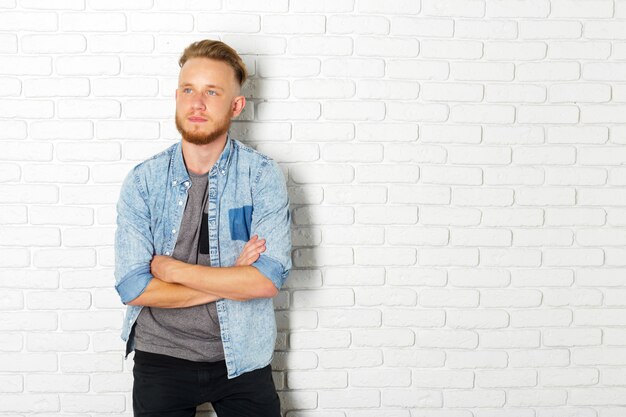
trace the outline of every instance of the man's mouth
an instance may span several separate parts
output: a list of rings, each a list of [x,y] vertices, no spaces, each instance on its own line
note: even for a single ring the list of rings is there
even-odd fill
[[[196,116],[192,116],[187,119],[191,122],[198,123],[202,123],[207,121],[208,120],[202,117]]]

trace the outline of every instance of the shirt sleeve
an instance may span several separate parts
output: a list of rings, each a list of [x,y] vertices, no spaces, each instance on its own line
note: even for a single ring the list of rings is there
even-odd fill
[[[252,265],[273,282],[277,289],[281,288],[285,281],[292,266],[291,259],[291,239],[289,202],[285,179],[279,166],[272,160],[268,160],[262,165],[256,186],[253,190],[253,203],[251,233],[266,240],[266,249]]]
[[[121,299],[122,303],[126,304],[140,295],[153,277],[150,271],[150,265],[154,252],[154,247],[150,223],[150,215],[149,208],[140,190],[140,186],[135,168],[129,172],[123,183],[117,205],[117,227],[115,235],[115,287]]]

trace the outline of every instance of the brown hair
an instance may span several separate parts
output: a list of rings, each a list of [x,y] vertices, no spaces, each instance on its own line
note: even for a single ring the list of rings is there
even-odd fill
[[[241,87],[247,78],[247,73],[245,65],[241,58],[235,50],[226,44],[220,41],[206,39],[190,44],[184,51],[179,60],[179,66],[182,68],[186,61],[192,58],[200,57],[207,58],[227,63],[234,70],[235,76]]]

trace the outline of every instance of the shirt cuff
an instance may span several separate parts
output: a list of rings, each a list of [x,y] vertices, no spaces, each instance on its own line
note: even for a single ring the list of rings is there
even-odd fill
[[[265,255],[260,255],[259,259],[251,265],[256,268],[265,276],[270,279],[277,289],[281,288],[283,281],[283,267],[280,262]]]
[[[150,265],[148,264],[144,266],[143,265],[129,271],[115,286],[115,288],[120,296],[122,302],[126,304],[139,296],[145,289],[150,281],[153,277],[150,272]]]

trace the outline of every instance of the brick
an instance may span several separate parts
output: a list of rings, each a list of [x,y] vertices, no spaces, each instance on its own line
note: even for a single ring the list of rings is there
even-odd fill
[[[572,313],[570,310],[560,309],[548,309],[544,310],[524,311],[515,311],[511,312],[511,327],[560,327],[569,326],[572,322]]]
[[[353,345],[357,347],[378,347],[391,346],[395,347],[402,346],[412,346],[415,341],[415,334],[410,329],[357,329],[352,332]]]
[[[464,206],[509,206],[513,204],[514,198],[512,190],[491,188],[455,188],[452,200],[454,204]]]
[[[294,251],[293,258],[295,266],[300,267],[331,266],[337,266],[352,265],[354,261],[353,249],[349,248],[328,248],[324,250],[318,249],[297,249]]]
[[[152,52],[154,49],[154,37],[150,35],[134,34],[128,35],[106,34],[100,35],[96,34],[94,35],[88,35],[89,50],[93,53],[133,53]],[[128,4],[124,8],[130,7]],[[133,5],[138,3],[133,2]]]
[[[541,103],[546,101],[546,91],[544,87],[533,85],[508,85],[492,84],[486,86],[485,93],[485,101],[491,103],[508,103],[512,102],[527,103]]]
[[[546,389],[524,390],[513,389],[508,391],[507,396],[507,403],[509,403],[513,406],[522,407],[547,407],[564,406],[567,401],[567,390]]]
[[[419,305],[427,307],[474,307],[478,306],[478,293],[473,290],[444,290],[432,289],[430,290],[422,290],[420,293]]]
[[[0,52],[5,53],[16,53],[18,50],[18,41],[17,36],[10,34],[0,34]]]
[[[473,17],[483,17],[485,14],[485,3],[481,0],[472,0],[468,1],[454,0],[422,0],[422,13],[428,16]]]
[[[23,52],[38,54],[55,53],[78,53],[85,52],[87,43],[85,37],[81,35],[74,35],[68,34],[66,35],[29,35],[22,37],[21,42]]]
[[[505,144],[539,144],[544,142],[544,131],[542,127],[528,126],[521,127],[501,126],[485,126],[483,137],[485,143],[502,145]]]
[[[117,75],[120,71],[120,62],[118,57],[110,56],[82,56],[78,57],[70,56],[65,56],[56,58],[56,72],[60,75],[91,75],[95,76],[104,75]],[[85,105],[84,100],[81,104]]]
[[[564,18],[575,17],[592,18],[613,17],[613,2],[609,1],[572,0],[558,0],[552,2],[551,9],[551,17],[566,17]]]
[[[453,369],[464,369],[487,368],[503,368],[507,367],[508,357],[506,352],[500,351],[481,350],[475,351],[467,351],[451,350],[447,356],[446,362],[446,366]]]
[[[549,369],[541,370],[539,374],[539,378],[543,386],[570,386],[593,385],[597,384],[599,382],[598,371],[595,369],[575,368],[577,369]]]
[[[89,344],[89,338],[87,334],[54,333],[39,333],[27,334],[27,349],[32,352],[41,351],[59,352],[80,351],[87,351]],[[37,391],[46,391],[50,389],[50,385],[46,388]],[[35,300],[36,298],[32,296],[31,300]]]
[[[332,56],[351,55],[353,50],[353,41],[350,37],[328,36],[293,36],[288,41],[288,49],[290,53],[294,55],[323,56]]]
[[[562,21],[553,20],[549,21],[534,21],[528,20],[519,23],[519,34],[521,39],[539,39],[543,40],[548,39],[576,39],[581,37],[582,33],[582,25],[580,22]]]
[[[518,204],[523,206],[530,205],[530,206],[537,205],[541,206],[550,205],[575,205],[575,190],[572,188],[561,188],[551,187],[529,188],[521,188],[516,191],[515,199]]]
[[[428,80],[448,80],[450,73],[450,67],[449,63],[442,61],[412,60],[390,60],[386,62],[387,70],[387,74],[390,78],[394,79]]]
[[[386,311],[383,317],[383,322],[385,326],[402,327],[427,328],[440,328],[444,326],[446,318],[443,310],[426,309],[420,310],[414,309],[416,308],[406,309],[395,308],[392,310]]]
[[[416,305],[417,299],[417,295],[414,290],[397,288],[381,288],[371,289],[363,288],[361,289],[357,289],[356,296],[357,305],[364,306],[412,306]]]
[[[3,394],[3,401],[0,405],[0,411],[13,412],[55,412],[60,409],[59,396],[52,394],[27,394],[21,393],[19,394]]]
[[[543,342],[545,346],[568,346],[572,347],[577,346],[583,346],[600,345],[602,337],[601,330],[599,329],[545,329],[543,337]]]
[[[360,35],[374,34],[385,35],[389,33],[390,27],[389,19],[384,16],[332,15],[327,17],[327,23],[326,28],[328,33],[339,34],[362,34]],[[331,3],[327,1],[326,3]]]
[[[317,144],[294,144],[287,147],[282,144],[278,145],[272,144],[261,144],[256,147],[257,150],[278,160],[284,163],[289,162],[307,162],[319,160],[319,149]]]
[[[30,119],[34,118],[35,114],[39,115],[39,119],[52,117],[53,111],[53,104],[51,101],[35,100],[0,100],[0,110],[5,117]],[[8,138],[13,139],[13,136]]]
[[[378,248],[364,248],[357,248],[355,254],[355,260],[357,264],[365,266],[385,266],[389,264],[399,265],[414,265],[416,260],[415,249],[409,248],[390,248],[386,247]]]
[[[383,158],[383,147],[379,144],[326,144],[322,150],[322,159],[331,162],[380,162]]]
[[[295,80],[292,85],[292,88],[294,97],[307,99],[308,98],[350,98],[354,96],[356,88],[353,81],[337,79],[329,79],[327,80],[321,79],[315,80]]]
[[[427,186],[419,185],[392,185],[389,190],[389,201],[392,203],[404,203],[427,204],[449,204],[451,200],[451,196],[450,189],[446,187]]]
[[[603,297],[601,292],[597,290],[585,289],[555,289],[557,288],[544,291],[544,302],[546,305],[558,307],[559,306],[598,306],[602,304]],[[608,290],[607,295],[611,292]]]
[[[68,394],[63,397],[63,409],[72,412],[93,412],[97,411],[112,412],[120,412],[125,410],[125,395],[119,395],[74,394]]]
[[[570,143],[581,144],[585,143],[600,144],[608,142],[609,133],[607,127],[585,126],[565,126],[563,127],[548,127],[546,130],[547,141],[550,143]]]
[[[322,113],[324,118],[328,120],[347,120],[370,121],[377,121],[385,119],[385,103],[373,101],[368,102],[360,101],[331,101],[324,104]],[[262,106],[259,109],[259,116],[261,119],[261,114]],[[309,112],[313,114],[314,110],[310,108]],[[393,119],[391,107],[389,111]],[[288,105],[293,108],[293,102]],[[320,115],[318,112],[315,118]]]
[[[377,203],[384,203],[386,200],[386,191],[385,187],[359,186],[352,185],[348,186],[331,186],[325,187],[324,200],[325,201],[331,204]]]
[[[361,165],[356,167],[356,178],[359,183],[385,183],[393,181],[396,182],[417,182],[420,172],[418,167],[414,165],[406,164],[390,165],[392,164],[378,164],[376,165]]]
[[[355,296],[353,291],[348,289],[342,290],[336,289],[338,290],[318,290],[296,291],[293,294],[293,303],[294,307],[308,308],[315,307],[325,307],[346,306],[350,306],[354,305]]]
[[[348,384],[348,376],[347,372],[337,371],[290,371],[287,375],[287,384],[290,389],[319,389],[346,388]]]
[[[381,402],[380,395],[380,391],[376,390],[358,389],[351,389],[349,390],[339,390],[321,391],[319,395],[319,404],[323,409],[331,408],[350,408],[373,407],[379,407]]]
[[[325,142],[330,141],[334,142],[339,141],[347,141],[354,138],[354,125],[351,123],[326,123],[322,124],[318,123],[312,123],[302,122],[295,125],[293,129],[293,139],[299,141],[306,141]]]
[[[383,397],[382,402],[384,406],[393,406],[406,408],[411,407],[419,407],[438,408],[442,407],[443,401],[441,391],[425,390],[411,388],[409,389],[388,389],[383,392]]]
[[[0,227],[0,245],[9,246],[24,246],[28,247],[33,246],[60,246],[60,240],[59,229],[55,228],[27,227],[21,227]]]
[[[487,63],[477,62],[473,63],[467,62],[462,63],[453,63],[451,67],[451,75],[453,79],[463,81],[512,81],[514,78],[514,65],[511,63]]]
[[[404,103],[391,102],[387,106],[387,115],[389,119],[403,121],[428,122],[443,122],[447,120],[450,115],[453,120],[455,114],[453,110],[460,106],[453,107],[452,114],[447,105],[441,104]]]
[[[566,248],[559,249],[553,248],[544,250],[543,262],[546,266],[560,266],[565,265],[578,266],[596,266],[604,264],[604,254],[602,250],[598,249]]]
[[[226,0],[225,8],[229,10],[243,11],[266,12],[286,12],[288,9],[288,0],[273,0],[267,1],[262,4],[251,0]]]
[[[389,141],[409,141],[407,142],[415,141],[418,137],[418,127],[412,124],[402,123],[361,123],[357,124],[356,137],[359,141],[372,141],[376,142]]]
[[[448,282],[453,287],[465,287],[469,288],[478,287],[502,287],[507,286],[510,282],[510,273],[505,270],[477,269],[473,268],[469,269],[465,268],[457,268],[449,271],[449,277]]]
[[[158,89],[158,85],[157,80],[137,78],[100,78],[93,81],[92,87],[93,95],[103,97],[112,96],[116,97],[123,96],[142,96],[147,97],[156,96]],[[132,62],[127,60],[126,64],[132,64]],[[128,72],[128,67],[126,67],[126,71]]]
[[[326,206],[306,206],[297,208],[293,212],[293,217],[295,225],[310,225],[315,224],[338,225],[342,224],[351,225],[354,221],[354,208],[350,207],[343,207],[339,208]]]
[[[422,142],[429,143],[480,143],[482,133],[480,126],[474,126],[466,124],[457,126],[451,125],[437,125],[421,124],[420,139]]]
[[[504,371],[498,370],[485,370],[476,372],[476,384],[482,388],[494,388],[525,387],[535,387],[537,384],[537,370],[508,370]]]
[[[436,163],[440,164],[445,162],[446,158],[446,152],[444,148],[439,146],[425,145],[421,145],[398,143],[400,144],[390,144],[385,146],[385,156],[388,161],[397,162],[431,163]]]
[[[357,387],[405,387],[411,385],[411,374],[409,369],[361,369],[352,371],[349,374],[351,385]]]
[[[482,170],[478,168],[468,167],[433,166],[425,166],[421,168],[420,179],[422,183],[439,184],[475,185],[479,185],[482,184]]]
[[[516,167],[508,166],[506,167],[488,167],[484,169],[484,183],[488,185],[540,185],[544,183],[545,179],[545,175],[543,170],[539,168],[529,167]]]
[[[481,347],[491,349],[508,349],[531,348],[538,348],[540,345],[541,336],[539,331],[533,330],[490,330],[480,332],[480,343]]]
[[[444,402],[450,407],[502,407],[505,402],[505,391],[475,390],[468,390],[448,391],[444,393]]]
[[[538,18],[547,17],[550,12],[550,2],[546,0],[497,0],[488,2],[486,12],[486,17],[515,17]]]
[[[416,331],[416,340],[415,344],[420,347],[441,348],[468,349],[475,349],[478,345],[478,336],[474,331],[460,330],[440,329],[427,330],[421,329]]]
[[[58,160],[66,162],[91,161],[91,162],[100,161],[118,161],[121,157],[121,151],[118,143],[61,143],[56,146],[56,156]]]
[[[332,369],[335,368],[358,368],[380,366],[383,362],[383,358],[381,350],[354,349],[348,350],[324,350],[320,352],[320,364],[322,368]]]
[[[527,164],[536,165],[569,165],[575,163],[576,150],[572,147],[560,146],[562,147],[554,147],[543,146],[541,147],[519,147],[513,150],[513,163],[523,165]]]
[[[445,273],[441,269],[429,268],[405,267],[407,268],[388,268],[388,281],[389,285],[406,286],[422,286],[441,287],[445,285],[446,281]]]
[[[349,78],[353,77],[358,78],[374,78],[384,76],[386,63],[382,60],[369,58],[330,58],[325,60],[322,69],[322,75],[332,77],[340,77]],[[390,70],[391,72],[391,64],[389,64]]]
[[[383,57],[416,57],[420,52],[420,45],[418,41],[414,39],[384,38],[375,37],[358,37],[355,42],[355,51],[356,55],[364,56]]]
[[[440,228],[408,227],[399,226],[397,227],[387,227],[386,232],[387,241],[393,245],[409,245],[425,246],[435,245],[433,246],[446,245],[448,242],[448,229]]]
[[[93,130],[93,123],[89,120],[69,120],[63,121],[53,120],[51,121],[42,121],[30,123],[30,134],[32,139],[42,139],[47,140],[52,139],[75,140],[80,140],[91,139],[94,137]]]
[[[453,36],[454,28],[453,29],[454,23],[452,19],[435,18],[413,17],[400,16],[398,17],[392,17],[391,33],[394,35],[425,37],[444,37],[449,38]]]
[[[551,42],[548,46],[548,58],[553,59],[571,59],[575,60],[586,59],[605,60],[612,54],[616,53],[615,49],[611,52],[611,46],[609,42],[593,41],[584,42],[580,40],[575,41],[567,41]]]
[[[508,290],[490,289],[488,290],[482,290],[481,293],[480,305],[487,307],[535,307],[541,304],[542,293],[535,290]]]
[[[231,132],[234,137],[239,138],[244,141],[250,140],[253,141],[287,141],[291,136],[291,125],[287,123],[257,123],[239,122],[233,124],[231,127]],[[158,123],[154,127],[155,134],[158,138]]]
[[[89,13],[65,13],[60,15],[60,20],[59,25],[62,32],[88,32],[92,31],[105,32],[121,32],[126,30],[126,16],[122,13],[93,12]]]
[[[570,354],[568,350],[564,349],[537,349],[533,350],[522,350],[514,351],[509,354],[510,358],[510,366],[515,368],[524,367],[522,368],[543,367],[559,367],[568,366],[570,363]]]
[[[32,79],[24,80],[24,95],[27,97],[56,97],[60,96],[73,97],[84,97],[89,95],[89,80],[86,78],[47,78],[43,79]],[[66,134],[71,134],[71,132],[67,132]]]
[[[28,270],[24,269],[20,270],[4,269],[0,271],[0,285],[4,288],[47,288],[49,289],[58,288],[58,272],[54,271]],[[13,256],[20,252],[8,250],[7,254],[14,252]],[[52,317],[48,315],[40,316],[41,317]],[[34,315],[36,320],[38,313]]]
[[[293,0],[289,2],[290,10],[297,12],[349,12],[354,10],[354,0],[324,0],[314,3],[309,2],[306,0]]]
[[[339,309],[325,309],[320,312],[320,318],[319,323],[320,327],[335,329],[340,328],[346,328],[350,329],[359,328],[376,328],[381,326],[381,312],[368,309],[358,309],[352,308],[343,310]],[[291,314],[294,312],[290,312],[287,314]]]
[[[329,286],[341,286],[354,284],[369,285],[382,285],[385,280],[385,272],[383,268],[349,267],[351,268],[326,268],[324,275],[324,283]]]
[[[483,45],[481,42],[473,41],[447,40],[423,40],[420,45],[420,55],[425,58],[446,59],[460,59],[464,60],[475,59],[480,59],[483,55]]]
[[[4,205],[1,213],[0,211],[0,224],[21,224],[26,223],[28,219],[27,210],[27,206],[16,206]]]
[[[356,223],[363,224],[415,224],[417,221],[417,207],[391,206],[376,206],[361,206],[356,208],[356,213],[355,217]]]
[[[456,83],[423,83],[421,98],[428,101],[439,101],[446,102],[450,101],[471,102],[478,102],[482,100],[483,96],[483,88],[481,85]]]
[[[294,349],[343,348],[347,347],[350,343],[350,333],[347,331],[323,331],[318,330],[314,331],[308,331],[290,332],[290,346]]]
[[[325,30],[326,20],[325,16],[315,15],[302,15],[267,15],[263,17],[262,28],[264,33],[277,34],[315,34],[324,33]]]
[[[452,229],[450,235],[450,244],[454,246],[510,246],[512,242],[512,237],[511,232],[507,230],[491,229],[478,229],[467,228],[463,229]]]
[[[240,54],[270,55],[281,54],[285,52],[287,44],[286,40],[282,37],[270,36],[257,36],[226,34],[222,36],[222,40],[236,50]]]
[[[58,187],[51,185],[0,185],[0,202],[7,203],[54,203],[58,202]]]
[[[24,31],[49,32],[58,30],[58,21],[56,13],[48,12],[8,12],[4,11],[0,16],[0,26],[6,31],[13,31],[11,32]]]
[[[454,329],[482,329],[503,328],[509,325],[509,317],[507,313],[503,311],[449,311],[447,317],[447,324]]]
[[[515,246],[568,246],[573,244],[574,238],[573,232],[569,230],[553,229],[544,228],[540,230],[523,230],[515,231],[513,237],[513,242]]]
[[[521,81],[561,81],[578,80],[580,77],[580,67],[578,63],[562,62],[553,62],[549,63],[523,63],[518,65],[516,71],[516,78]]]
[[[290,167],[290,178],[296,183],[302,184],[317,183],[344,183],[351,182],[354,177],[354,168],[348,165],[329,164],[320,169],[320,164],[310,165],[301,164]]]
[[[455,36],[459,38],[496,40],[503,39],[514,39],[518,36],[517,22],[513,21],[503,21],[501,20],[493,21],[468,20],[459,20],[455,22],[454,29]],[[487,48],[490,44],[486,44]]]
[[[0,377],[0,392],[7,393],[21,393],[23,390],[23,377],[20,375],[5,375]]]
[[[320,103],[304,102],[297,103],[289,102],[273,102],[269,103],[265,102],[259,104],[257,110],[259,120],[314,120],[319,118],[321,114]]]

